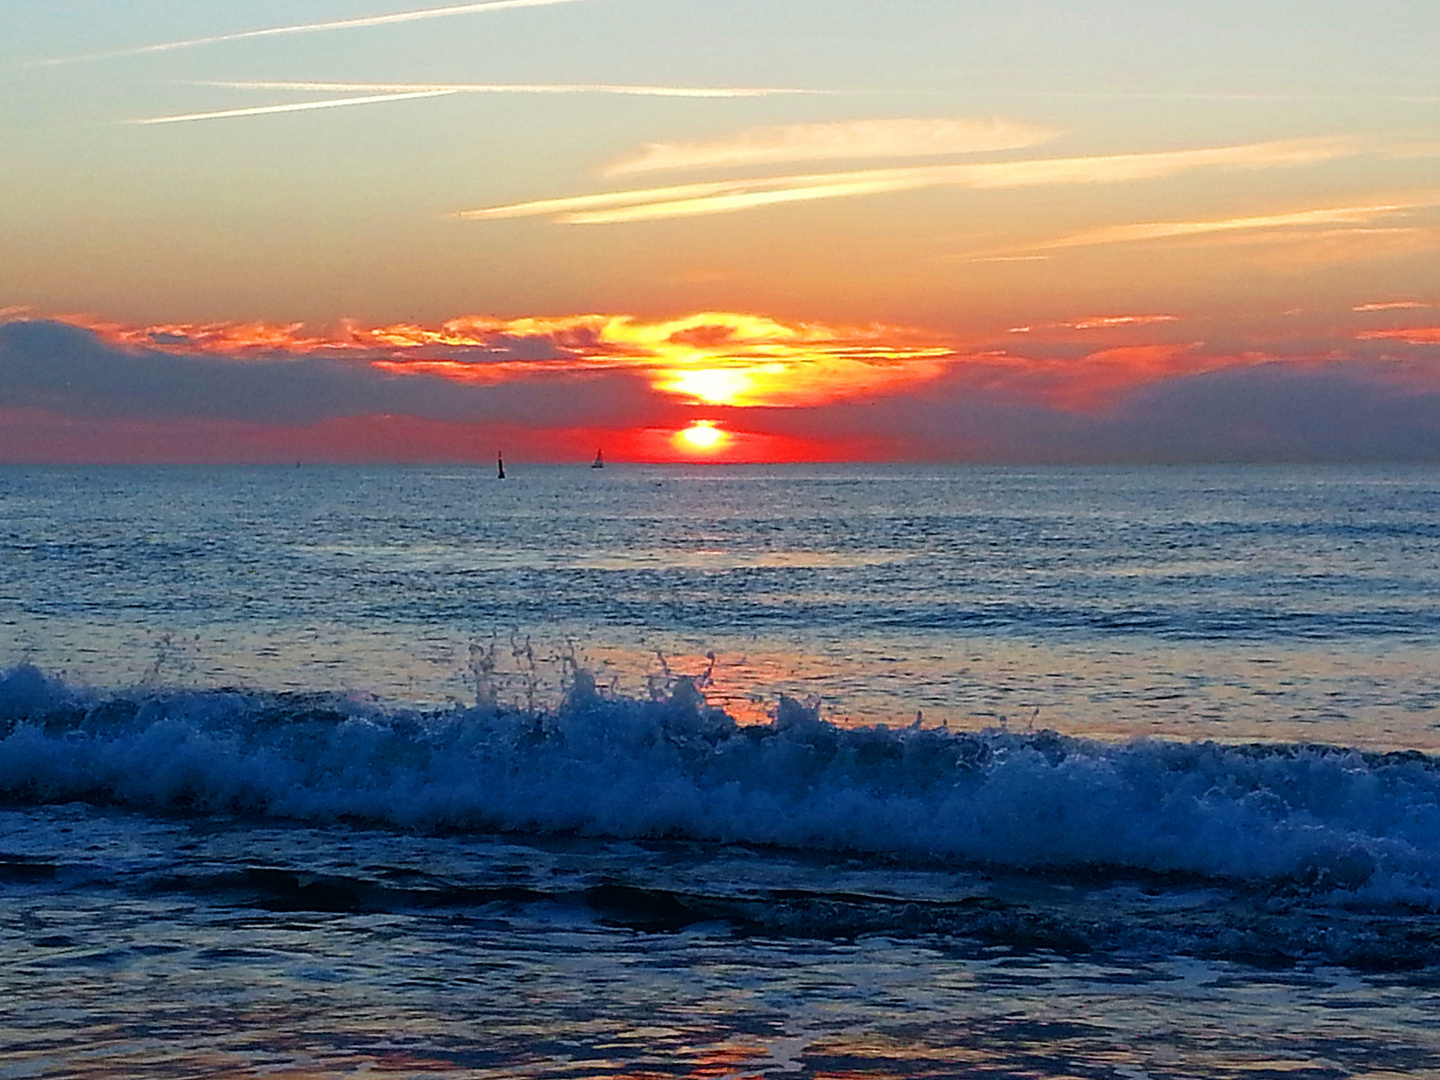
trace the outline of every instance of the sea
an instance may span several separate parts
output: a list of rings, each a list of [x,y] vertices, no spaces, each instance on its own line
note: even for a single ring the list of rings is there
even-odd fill
[[[533,465],[511,460],[502,482],[489,467],[0,467],[0,1078],[793,1078],[1017,1077],[1080,1080],[1334,1080],[1440,1076],[1440,469],[1432,466],[968,467],[917,465]]]

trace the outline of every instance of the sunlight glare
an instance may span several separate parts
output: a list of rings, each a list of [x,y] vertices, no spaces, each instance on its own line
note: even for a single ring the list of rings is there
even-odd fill
[[[703,420],[694,422],[691,426],[676,433],[674,440],[679,448],[691,452],[711,452],[722,448],[729,440],[729,435],[717,427],[714,421]]]
[[[680,394],[705,403],[715,405],[736,404],[745,397],[752,381],[744,370],[721,368],[708,368],[695,370],[683,370],[666,373],[668,377],[659,381],[658,388],[664,391]]]

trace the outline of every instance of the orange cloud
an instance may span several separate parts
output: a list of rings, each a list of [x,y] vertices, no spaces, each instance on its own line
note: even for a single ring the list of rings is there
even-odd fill
[[[1419,326],[1411,327],[1365,331],[1356,336],[1361,340],[1387,339],[1400,340],[1413,345],[1440,344],[1440,326]]]
[[[1171,317],[1115,314],[1044,323],[1012,347],[975,347],[891,327],[840,328],[733,313],[704,313],[663,322],[597,314],[509,320],[472,316],[436,325],[340,326],[324,332],[295,324],[104,325],[89,333],[52,319],[0,320],[0,374],[5,377],[0,460],[387,460],[404,461],[481,460],[590,462],[598,445],[608,461],[733,462],[983,458],[1029,460],[1230,459],[1232,437],[1251,447],[1255,414],[1290,416],[1289,392],[1307,396],[1297,421],[1254,454],[1374,456],[1375,440],[1316,448],[1314,423],[1345,426],[1349,399],[1366,402],[1388,450],[1404,460],[1440,453],[1433,406],[1415,398],[1440,392],[1428,354],[1382,343],[1440,344],[1440,326],[1416,326],[1228,344],[1162,339]]]
[[[1396,310],[1423,309],[1440,305],[1412,300],[1400,300],[1363,303],[1352,307],[1352,311],[1362,313]]]
[[[1122,327],[1140,327],[1175,322],[1179,320],[1177,316],[1166,314],[1134,314],[1136,315],[1095,316],[1069,321],[1044,324],[1039,326],[1019,326],[1008,328],[1008,333],[1030,333],[1040,330],[1106,330]]]
[[[325,334],[300,324],[236,323],[168,324],[132,327],[83,318],[68,318],[118,345],[180,354],[203,353],[246,359],[312,356],[348,357],[397,376],[428,376],[481,386],[587,372],[632,371],[665,395],[700,405],[753,406],[802,406],[896,393],[945,374],[953,349],[916,331],[893,327],[833,327],[816,323],[789,324],[756,315],[720,311],[664,321],[646,321],[626,315],[574,315],[506,320],[470,315],[432,327],[403,323],[368,328],[346,323]]]
[[[1042,404],[1053,409],[1073,413],[1095,413],[1114,407],[1130,392],[1145,386],[1219,371],[1279,362],[1275,354],[1262,350],[1218,353],[1207,351],[1202,341],[1124,345],[1103,348],[1075,356],[1029,356],[1001,350],[957,355],[943,384],[948,387],[962,386],[979,393],[1019,402]],[[1289,361],[1296,366],[1318,362],[1316,357]]]
[[[1140,386],[1221,369],[1266,362],[1269,358],[1258,355],[1246,357],[1220,357],[1204,354],[1201,343],[1190,343],[1123,346],[1100,350],[1086,356],[1078,363],[1082,370],[1081,378],[1057,381],[1045,395],[1046,401],[1057,407],[1074,411],[1087,411],[1103,407],[1124,393]]]
[[[891,328],[837,329],[814,324],[788,325],[764,317],[726,313],[705,313],[667,322],[613,321],[604,328],[602,340],[634,350],[652,370],[654,388],[698,403],[743,406],[799,406],[895,392],[941,375],[952,351],[949,347],[915,340],[914,332]]]
[[[271,359],[278,355],[350,357],[393,375],[429,376],[482,385],[584,372],[629,370],[648,380],[654,389],[687,402],[707,405],[793,407],[895,393],[943,375],[953,349],[915,331],[892,327],[831,327],[816,323],[790,324],[760,316],[727,312],[710,312],[654,323],[629,316],[588,315],[511,319],[465,316],[431,328],[408,323],[368,328],[345,323],[328,334],[312,331],[300,324],[229,323],[171,324],[138,328],[71,318],[116,344],[183,354],[192,352]]]
[[[1243,348],[1210,348],[1201,339],[1163,340],[1163,328],[1180,321],[1177,315],[1154,313],[1093,315],[1009,330],[1024,335],[1022,347],[979,347],[902,327],[841,327],[732,312],[705,312],[669,320],[645,320],[626,315],[589,314],[508,319],[466,315],[431,327],[407,322],[367,328],[349,322],[324,331],[298,324],[236,323],[174,324],[134,327],[71,318],[126,349],[229,357],[239,361],[320,358],[349,362],[396,379],[437,379],[472,387],[631,375],[658,393],[660,409],[800,409],[910,395],[930,398],[964,388],[967,392],[1073,412],[1105,411],[1139,387],[1218,371],[1277,363],[1302,366],[1343,357],[1343,340],[1395,340],[1423,346],[1440,343],[1440,326],[1366,330],[1337,340],[1331,348],[1288,354],[1255,343]],[[761,459],[732,413],[724,413],[723,432],[733,437],[717,460]],[[694,457],[697,446],[675,445],[672,427],[642,450],[647,461]]]

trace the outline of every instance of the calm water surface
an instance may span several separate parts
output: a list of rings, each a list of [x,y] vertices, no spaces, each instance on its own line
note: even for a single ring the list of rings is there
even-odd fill
[[[513,462],[507,481],[464,468],[0,468],[0,1077],[744,1077],[1387,1078],[1440,1076],[1440,469],[529,468]]]
[[[1440,635],[1440,472],[1434,469],[1242,468],[1063,469],[514,467],[503,484],[481,469],[0,469],[0,629],[6,655],[93,685],[128,685],[147,677],[167,684],[339,690],[401,702],[475,701],[476,653],[507,699],[555,701],[569,656],[624,693],[641,694],[668,669],[698,675],[715,658],[709,697],[736,715],[760,720],[782,694],[818,700],[837,722],[958,724],[1033,723],[1071,733],[1313,741],[1406,748],[1440,747],[1440,688],[1434,675]]]

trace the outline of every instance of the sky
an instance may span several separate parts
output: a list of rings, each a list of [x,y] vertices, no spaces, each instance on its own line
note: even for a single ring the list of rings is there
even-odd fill
[[[733,461],[1176,462],[1440,462],[1440,7],[1431,0],[1212,0],[1205,4],[1127,0],[518,0],[428,5],[424,0],[65,0],[0,0],[0,462],[227,462],[536,461]]]

